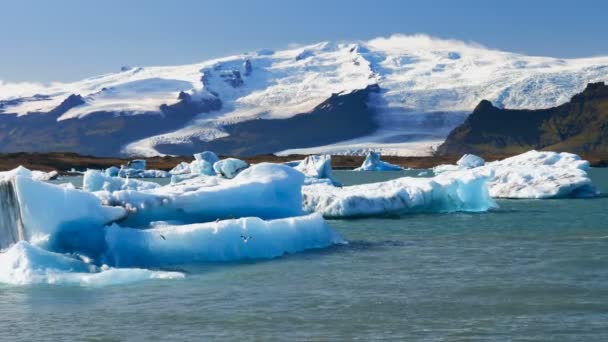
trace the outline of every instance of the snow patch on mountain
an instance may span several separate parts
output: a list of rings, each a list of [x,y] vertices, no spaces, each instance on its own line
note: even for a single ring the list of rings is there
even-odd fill
[[[490,49],[477,44],[436,38],[424,35],[394,35],[365,41],[335,43],[327,42],[277,51],[265,50],[180,66],[124,68],[120,71],[71,83],[38,84],[34,83],[0,83],[0,113],[14,113],[21,115],[37,112],[47,112],[56,107],[71,94],[80,94],[85,103],[69,109],[58,120],[81,118],[96,112],[105,111],[125,115],[159,113],[161,105],[177,104],[181,91],[195,99],[218,98],[223,102],[220,110],[200,114],[186,126],[175,131],[132,142],[122,149],[127,153],[150,155],[159,154],[154,147],[160,144],[184,144],[194,140],[209,141],[228,135],[221,127],[229,124],[263,118],[287,118],[310,111],[332,95],[360,89],[377,83],[382,91],[373,95],[369,105],[375,109],[379,130],[372,135],[329,145],[281,152],[313,153],[364,154],[371,149],[386,154],[414,155],[428,154],[442,141],[452,128],[460,124],[481,99],[488,99],[498,106],[512,108],[545,108],[563,103],[591,82],[608,81],[608,57],[569,59],[529,56]]]

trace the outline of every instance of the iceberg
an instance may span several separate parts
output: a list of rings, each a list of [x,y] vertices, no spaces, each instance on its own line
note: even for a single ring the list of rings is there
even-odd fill
[[[172,169],[168,172],[172,175],[181,175],[190,174],[191,172],[190,167],[190,163],[185,162],[181,162]]]
[[[479,167],[484,165],[485,163],[484,159],[478,156],[471,154],[465,154],[458,160],[456,164],[460,167],[463,168],[474,168]]]
[[[210,151],[205,151],[205,152],[194,154],[195,160],[191,163],[189,167],[192,174],[212,176],[216,174],[216,172],[213,165],[219,161],[218,156],[214,153]],[[232,170],[233,172],[236,170]],[[243,167],[246,168],[247,166]]]
[[[105,266],[99,267],[65,255],[51,252],[30,244],[24,241],[20,241],[4,252],[0,254],[0,283],[15,285],[48,284],[66,284],[90,286],[100,286],[122,284],[152,279],[179,279],[184,277],[183,273],[176,272],[154,271],[143,269],[118,269]]]
[[[397,165],[392,164],[385,162],[380,159],[380,153],[370,151],[367,155],[362,165],[358,168],[354,169],[354,171],[396,171],[403,170],[403,168]]]
[[[560,198],[571,197],[580,198],[597,196],[599,192],[587,174],[590,166],[588,161],[583,160],[576,154],[532,150],[525,153],[498,161],[486,163],[482,166],[475,167],[467,170],[461,166],[443,166],[435,168],[433,172],[444,174],[454,172],[468,172],[472,174],[484,174],[489,175],[488,186],[490,194],[493,198],[536,199]]]
[[[146,190],[158,188],[160,185],[156,183],[143,181],[135,179],[123,178],[110,176],[98,170],[88,170],[84,173],[83,182],[83,190],[91,192],[100,191],[110,191],[110,192],[122,190]]]
[[[229,261],[247,259],[267,259],[311,249],[327,247],[331,245],[345,243],[341,236],[331,229],[319,213],[306,216],[287,218],[268,221],[253,217],[177,226],[164,223],[158,224],[153,228],[144,230],[125,228],[115,225],[108,227],[106,237],[107,251],[103,257],[105,262],[116,267],[139,267],[162,266],[192,262]]]
[[[344,243],[344,239],[329,227],[320,214],[303,215],[301,188],[305,178],[301,173],[285,165],[261,163],[245,170],[232,179],[215,176],[199,176],[176,184],[142,190],[113,190],[131,186],[136,187],[147,182],[107,176],[104,172],[93,170],[86,171],[85,188],[90,190],[103,189],[92,192],[37,181],[24,176],[27,172],[21,169],[3,177],[0,183],[0,235],[1,248],[4,252],[0,254],[0,282],[13,285],[36,284],[71,284],[93,286],[118,284],[149,279],[173,279],[185,277],[182,273],[154,271],[145,268],[188,263],[274,258],[287,254]],[[236,219],[219,220],[231,217]]]
[[[29,178],[40,181],[47,181],[51,180],[56,179],[59,175],[57,171],[52,171],[48,172],[35,170],[30,170],[20,165],[16,168],[12,170],[0,172],[0,180],[13,178],[16,176],[20,176]]]
[[[110,167],[105,170],[105,175],[109,177],[118,177],[119,175],[120,169],[114,166]]]
[[[13,236],[12,241],[5,240],[0,248],[4,248],[18,240],[26,240],[38,245],[45,245],[53,240],[59,232],[64,231],[76,232],[81,229],[86,233],[100,228],[107,224],[125,217],[127,211],[121,207],[102,206],[101,200],[92,193],[33,180],[22,176],[17,176],[13,179],[4,182],[2,187],[3,193],[0,193],[0,201],[7,210],[0,213],[4,217],[1,221],[6,222],[12,219],[12,224],[3,227],[2,237]],[[9,211],[6,207],[10,207]]]
[[[328,178],[326,179],[331,179],[332,174],[331,161],[331,155],[314,155],[307,157],[296,166],[295,165],[295,169],[301,172],[306,176],[321,179]]]
[[[146,160],[131,160],[133,161],[129,161],[126,168],[128,169],[139,170],[146,170],[146,166],[147,164]]]
[[[332,178],[331,155],[314,155],[307,157],[302,161],[297,164],[294,168],[302,173],[306,176],[305,181],[305,185],[320,184],[325,184],[337,186],[341,184]]]
[[[287,166],[267,163],[261,163],[244,170],[231,180],[220,177],[199,177],[153,189],[140,191],[128,190],[94,193],[107,205],[123,207],[128,213],[124,221],[124,225],[143,226],[153,221],[174,220],[186,223],[207,222],[222,219],[252,216],[264,219],[274,219],[301,215],[303,213],[301,189],[304,182],[304,176],[299,172]]]
[[[249,164],[244,161],[234,158],[228,158],[223,160],[218,161],[213,164],[213,168],[216,174],[220,175],[226,178],[231,179],[235,177],[238,173],[245,169],[249,167]]]
[[[303,206],[305,211],[321,213],[328,218],[356,217],[395,214],[404,214],[422,212],[454,212],[458,211],[473,212],[483,212],[496,207],[495,201],[491,198],[486,185],[487,175],[462,172],[456,172],[429,178],[405,177],[385,182],[344,187],[340,188],[321,184],[304,186],[303,191]]]
[[[129,168],[121,168],[118,173],[118,176],[124,178],[167,178],[171,176],[169,172],[161,170],[145,170]]]

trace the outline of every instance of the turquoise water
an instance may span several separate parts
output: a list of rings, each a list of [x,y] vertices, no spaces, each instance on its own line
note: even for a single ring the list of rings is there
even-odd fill
[[[485,214],[419,214],[399,218],[334,220],[329,223],[350,241],[349,245],[292,255],[270,261],[203,265],[181,265],[175,268],[188,273],[184,280],[151,281],[121,286],[94,288],[58,286],[0,287],[0,340],[196,340],[222,339],[235,340],[343,340],[347,339],[434,340],[563,340],[602,341],[608,338],[608,197],[589,200],[500,200],[500,209]],[[342,171],[335,174],[345,184],[378,181],[401,173],[356,173]],[[594,169],[591,173],[594,180],[603,190],[608,190],[608,169]]]

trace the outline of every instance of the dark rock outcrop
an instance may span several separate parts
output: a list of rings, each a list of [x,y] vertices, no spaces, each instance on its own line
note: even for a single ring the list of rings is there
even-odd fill
[[[481,101],[464,123],[453,130],[436,152],[440,155],[460,155],[466,153],[473,153],[482,155],[493,154],[516,154],[532,149],[541,149],[579,153],[608,154],[608,86],[601,82],[589,84],[583,92],[576,95],[568,102],[556,107],[537,110],[522,110],[500,109],[485,100]]]
[[[220,109],[222,104],[218,98],[207,98],[200,100],[193,100],[188,93],[180,93],[178,102],[171,105],[162,105],[158,112],[133,115],[126,113],[104,111],[92,113],[84,117],[57,121],[59,117],[72,108],[84,104],[84,99],[79,95],[70,95],[57,107],[47,113],[33,113],[23,116],[18,116],[14,114],[0,114],[0,153],[23,152],[74,152],[87,155],[106,156],[115,156],[120,155],[123,146],[134,141],[155,135],[170,132],[184,126],[198,114]]]

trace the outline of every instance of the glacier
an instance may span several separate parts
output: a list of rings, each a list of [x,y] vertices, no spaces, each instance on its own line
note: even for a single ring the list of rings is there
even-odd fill
[[[478,44],[421,35],[396,35],[363,41],[327,42],[276,50],[270,55],[265,49],[186,65],[170,66],[135,67],[75,82],[45,84],[0,82],[1,111],[19,116],[47,113],[57,107],[72,94],[80,94],[83,103],[69,109],[56,120],[61,121],[91,116],[104,111],[126,116],[158,114],[161,106],[174,106],[186,97],[195,101],[206,99],[221,101],[222,107],[197,116],[180,128],[128,142],[123,147],[123,153],[144,156],[159,155],[158,145],[191,144],[193,140],[210,141],[231,135],[224,126],[240,122],[262,119],[282,119],[308,112],[335,94],[346,94],[375,84],[381,90],[368,101],[379,129],[369,135],[325,145],[303,146],[276,153],[321,154],[365,154],[372,151],[390,155],[431,155],[434,147],[441,143],[452,128],[460,124],[483,98],[499,106],[516,109],[534,109],[551,107],[565,102],[591,82],[608,81],[608,57],[598,57],[570,59],[530,56],[487,48]]]
[[[308,212],[317,212],[328,218],[361,217],[383,215],[397,215],[422,212],[442,212],[446,213],[459,211],[470,212],[483,212],[497,207],[496,203],[490,196],[486,183],[489,175],[460,172],[454,172],[429,178],[404,177],[384,182],[342,187],[341,188],[323,184],[315,184],[306,186],[302,189],[304,210]]]
[[[467,172],[473,175],[485,175],[489,176],[488,185],[490,194],[493,198],[538,199],[573,197],[595,197],[600,193],[593,184],[587,173],[590,167],[589,163],[576,154],[562,152],[538,151],[533,150],[525,153],[501,160],[487,163],[474,167],[468,164],[456,165],[442,165],[434,168],[434,172],[440,174],[448,174],[452,172]]]
[[[403,168],[397,165],[391,164],[380,159],[380,153],[372,151],[368,152],[364,161],[359,168],[354,169],[354,171],[396,171],[403,170]]]

